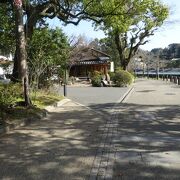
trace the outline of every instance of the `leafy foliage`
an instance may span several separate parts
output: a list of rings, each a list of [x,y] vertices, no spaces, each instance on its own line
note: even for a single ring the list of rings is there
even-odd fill
[[[107,16],[103,18],[103,23],[97,24],[95,25],[103,30],[109,35],[109,39],[114,39],[117,49],[119,54],[120,64],[125,70],[130,60],[135,54],[140,46],[145,44],[148,42],[147,38],[153,35],[155,30],[160,26],[161,26],[164,21],[168,15],[168,8],[164,5],[158,1],[152,0],[151,1],[147,0],[138,0],[130,1],[132,0],[125,1],[121,0],[121,1],[116,0],[111,2],[111,6],[117,8],[113,13],[117,15],[111,16]]]
[[[97,87],[101,87],[102,77],[102,76],[101,72],[97,71],[95,71],[92,75],[91,81],[92,85],[92,86]]]
[[[22,88],[20,84],[16,83],[16,84],[11,83],[9,84],[0,84],[0,107],[5,107],[5,106],[7,107],[13,104],[18,99],[16,98],[22,97]]]
[[[32,103],[38,107],[39,108],[45,108],[43,107],[51,105],[63,99],[63,97],[58,95],[58,94],[47,91],[41,90],[36,91],[38,92],[32,93],[31,94]]]
[[[4,74],[9,75],[11,74],[12,64],[12,62],[7,62],[3,64],[0,64],[0,67],[3,69],[4,73]]]
[[[112,79],[114,83],[117,87],[121,87],[129,85],[133,82],[134,76],[133,78],[132,74],[127,71],[121,70],[117,70],[112,78]]]
[[[108,54],[109,56],[110,54],[111,59],[114,63],[115,67],[116,67],[120,66],[119,57],[119,56],[116,46],[115,42],[113,38],[110,38],[110,36],[107,37],[99,40],[99,47],[100,47],[99,49],[104,52]]]
[[[34,80],[38,87],[39,85],[39,80],[44,81],[46,81],[51,78],[54,74],[58,74],[59,70],[65,68],[66,63],[69,56],[69,45],[67,41],[67,38],[61,29],[55,28],[57,29],[52,29],[44,28],[42,29],[37,29],[35,30],[33,35],[31,41],[29,41],[28,52],[28,58],[30,73],[31,79],[33,82]]]
[[[5,113],[11,105],[15,104],[15,103],[17,99],[18,98],[22,97],[22,86],[21,88],[20,84],[14,84],[10,83],[12,84],[0,84],[0,114],[1,120],[0,120],[1,122],[0,123],[4,123],[5,119]]]
[[[155,48],[151,50],[151,54],[155,57],[158,57],[160,61],[163,61],[166,65],[167,68],[179,68],[180,66],[180,44],[178,43],[172,43],[174,44],[169,44],[166,48],[162,49],[163,48]]]
[[[161,49],[157,52],[159,53],[161,58],[167,59],[180,58],[180,44],[178,43],[172,43],[174,44],[169,44],[167,48]],[[154,49],[152,49],[152,52],[154,52]]]
[[[1,4],[0,7],[0,17],[1,15],[0,22],[0,49],[1,53],[7,55],[11,52],[14,52],[15,48],[15,38],[14,25],[15,27],[14,18],[13,20],[14,15],[12,11],[11,10],[11,5],[7,3],[8,4]]]
[[[180,68],[180,60],[175,60],[171,61],[167,64],[167,68]]]
[[[34,106],[26,107],[21,105],[22,95],[21,97],[22,90],[20,84],[14,84],[4,85],[0,84],[0,90],[7,90],[5,91],[0,91],[0,124],[4,124],[5,125],[9,123],[13,123],[13,121],[20,121],[25,118],[31,118],[35,119],[41,117],[45,112],[44,110],[45,106],[51,105],[63,99],[63,97],[51,92],[47,91],[43,91],[41,90],[35,93],[36,94],[32,93],[30,95]],[[16,106],[10,106],[14,104],[16,104]],[[3,94],[3,99],[1,98],[2,96]]]

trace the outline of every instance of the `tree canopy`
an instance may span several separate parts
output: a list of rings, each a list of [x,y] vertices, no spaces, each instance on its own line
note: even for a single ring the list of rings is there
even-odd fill
[[[28,61],[31,84],[33,84],[32,81],[39,87],[39,83],[43,82],[39,82],[40,78],[45,81],[46,80],[55,74],[58,75],[60,69],[64,70],[63,69],[69,57],[69,46],[67,38],[60,28],[52,29],[50,29],[46,27],[47,28],[41,28],[35,29],[31,40],[28,44]]]
[[[37,26],[37,23],[41,24],[45,23],[47,18],[58,18],[62,22],[66,24],[70,23],[76,25],[82,20],[93,20],[95,27],[103,30],[110,37],[106,39],[116,42],[110,45],[116,45],[117,50],[119,54],[119,62],[121,66],[125,69],[127,65],[132,57],[137,51],[140,46],[146,44],[148,41],[148,37],[153,35],[155,30],[162,24],[168,15],[168,8],[159,1],[157,0],[92,0],[85,0],[81,1],[77,0],[63,0],[59,1],[55,0],[47,1],[49,0],[27,0],[23,2],[23,9],[26,16],[25,26],[26,36],[31,39],[33,33],[33,29]],[[9,4],[10,0],[4,0],[0,2]]]
[[[115,12],[118,15],[112,16],[108,16],[104,17],[102,23],[96,23],[96,26],[105,31],[110,37],[114,39],[119,55],[121,65],[125,70],[133,55],[135,54],[140,46],[146,44],[148,41],[147,37],[154,35],[155,30],[162,25],[164,21],[168,15],[168,8],[160,2],[155,0],[130,0],[126,1],[122,0],[114,0],[114,7],[118,7]]]
[[[154,34],[154,32],[163,22],[166,18],[168,14],[168,8],[160,2],[156,0],[101,0],[85,0],[81,1],[77,0],[50,0],[27,0],[23,2],[23,9],[26,16],[25,26],[26,36],[27,37],[31,38],[34,29],[38,23],[44,23],[47,18],[58,18],[62,22],[66,24],[70,23],[76,25],[82,20],[93,20],[95,26],[103,30],[113,38],[116,43],[117,49],[119,53],[121,65],[125,67],[128,63],[130,59],[136,52],[140,45],[147,43],[147,39],[146,38]],[[12,2],[9,0],[3,0],[2,3]]]
[[[14,52],[15,48],[15,34],[14,27],[15,25],[13,17],[13,12],[11,10],[11,6],[8,4],[2,4],[0,7],[0,17],[1,15],[0,22],[0,40],[1,38],[0,45],[0,49],[1,53],[7,55],[11,52],[11,53]]]

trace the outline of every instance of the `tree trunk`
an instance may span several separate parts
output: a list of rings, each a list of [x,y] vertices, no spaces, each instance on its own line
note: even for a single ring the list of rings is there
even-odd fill
[[[16,82],[20,81],[19,78],[19,73],[18,62],[18,58],[19,60],[18,55],[20,53],[17,52],[17,48],[15,52],[14,59],[13,58],[14,62],[13,71],[11,78],[11,81]]]
[[[114,38],[117,50],[118,50],[119,58],[120,62],[120,66],[124,69],[122,70],[127,70],[127,67],[130,61],[131,56],[130,53],[128,57],[125,51],[126,47],[127,49],[127,44],[125,47],[124,44],[123,39],[117,30],[116,32],[115,30]]]
[[[127,59],[123,59],[122,62],[122,66],[123,70],[127,70],[128,65],[130,61],[130,59],[126,58]]]
[[[127,68],[126,60],[125,57],[123,49],[123,45],[122,44],[124,43],[121,42],[121,38],[117,30],[115,33],[115,43],[118,51],[120,63],[120,65],[123,69],[124,70],[128,69]]]
[[[14,78],[22,81],[24,96],[25,101],[25,105],[27,106],[31,105],[31,102],[29,96],[29,86],[28,81],[27,64],[27,59],[26,44],[24,28],[23,21],[23,12],[22,5],[17,5],[18,4],[14,3],[15,12],[16,30],[16,52],[15,59],[16,57],[15,67],[13,72],[16,74],[17,78],[15,76]]]
[[[122,66],[123,70],[127,70],[127,67],[125,63],[122,63]]]
[[[33,34],[34,27],[38,19],[37,16],[36,16],[33,14],[33,10],[30,10],[25,13],[27,13],[27,17],[25,25],[23,23],[23,18],[22,21],[22,26],[24,26],[24,32],[26,41],[32,38],[32,34]],[[19,73],[20,73],[18,61],[19,57],[19,53],[20,53],[17,48],[16,46],[16,49],[14,57],[14,63],[13,72],[11,80],[14,82],[16,82],[21,81]],[[12,6],[16,9],[17,8],[19,11],[19,7],[16,7],[14,6],[16,5]]]

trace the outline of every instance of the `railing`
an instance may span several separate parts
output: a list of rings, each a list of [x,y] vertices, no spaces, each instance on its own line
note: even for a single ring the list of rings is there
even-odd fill
[[[144,73],[140,71],[141,72],[136,72],[136,76],[139,77],[144,77],[151,78],[162,79],[162,80],[167,82],[171,82],[175,84],[180,85],[180,71],[173,71],[157,72],[144,72]]]

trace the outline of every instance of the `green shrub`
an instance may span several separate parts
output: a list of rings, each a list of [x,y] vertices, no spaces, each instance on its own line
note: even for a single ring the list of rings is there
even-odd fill
[[[134,71],[129,71],[129,72],[133,77],[133,79],[137,78],[137,76]]]
[[[6,113],[7,113],[10,106],[14,104],[15,104],[16,100],[22,96],[22,89],[20,85],[21,84],[15,84],[12,83],[8,84],[0,84],[0,124],[1,124],[5,123]]]
[[[8,107],[13,104],[18,100],[16,99],[22,97],[22,88],[20,84],[16,83],[16,84],[11,83],[9,84],[0,84],[0,108],[7,107]]]
[[[122,67],[116,67],[115,69],[115,73],[116,72],[123,70]]]
[[[112,82],[115,76],[115,72],[110,72],[108,73],[110,77],[110,79]]]
[[[128,72],[123,70],[120,70],[116,71],[114,76],[112,80],[113,80],[113,81],[117,87],[121,87],[129,85],[133,82],[134,78],[133,78],[132,74],[131,74]]]
[[[97,71],[95,71],[95,73],[94,71],[92,75],[91,82],[93,87],[101,87],[102,76],[101,72]]]
[[[50,79],[43,79],[45,80],[40,80],[40,84],[39,82],[38,87],[40,89],[50,89],[48,88],[52,87],[53,83]]]

